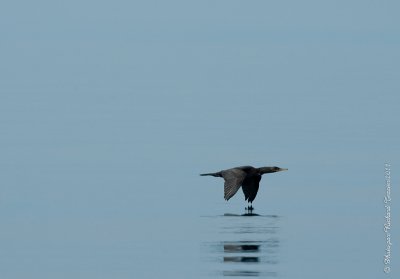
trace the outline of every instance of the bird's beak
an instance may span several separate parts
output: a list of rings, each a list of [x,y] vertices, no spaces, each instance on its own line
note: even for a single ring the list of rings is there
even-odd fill
[[[287,171],[289,169],[287,168],[280,168],[279,172],[280,171]]]

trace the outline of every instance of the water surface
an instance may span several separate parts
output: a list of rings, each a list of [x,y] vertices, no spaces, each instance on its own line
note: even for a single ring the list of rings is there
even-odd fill
[[[254,216],[245,215],[225,214],[224,216],[204,217],[203,223],[208,226],[204,236],[205,241],[202,244],[202,256],[204,267],[203,273],[213,277],[277,277],[279,269],[281,240],[279,235],[280,223],[279,216],[273,215],[252,215]]]

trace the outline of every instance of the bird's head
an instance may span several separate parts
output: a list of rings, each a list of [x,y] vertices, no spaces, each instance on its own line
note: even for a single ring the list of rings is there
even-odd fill
[[[286,168],[281,168],[274,166],[272,167],[263,167],[259,168],[259,171],[261,175],[267,173],[272,173],[277,172],[289,170]]]

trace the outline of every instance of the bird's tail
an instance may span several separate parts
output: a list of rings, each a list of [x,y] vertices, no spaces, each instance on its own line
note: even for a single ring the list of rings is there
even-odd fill
[[[218,177],[222,177],[221,172],[218,172],[214,173],[208,173],[200,174],[200,176],[211,176]]]

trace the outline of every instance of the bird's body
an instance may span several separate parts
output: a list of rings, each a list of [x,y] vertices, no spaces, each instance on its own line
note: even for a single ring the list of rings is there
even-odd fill
[[[267,167],[255,168],[251,166],[242,166],[220,171],[215,173],[209,173],[201,174],[201,176],[209,176],[220,177],[224,178],[225,182],[224,187],[224,196],[225,200],[229,200],[233,196],[234,196],[241,186],[245,197],[245,200],[251,203],[253,202],[257,194],[259,187],[259,183],[263,174],[267,173],[271,173],[280,171],[287,170],[282,168],[276,167]],[[252,210],[252,206],[248,208]]]

